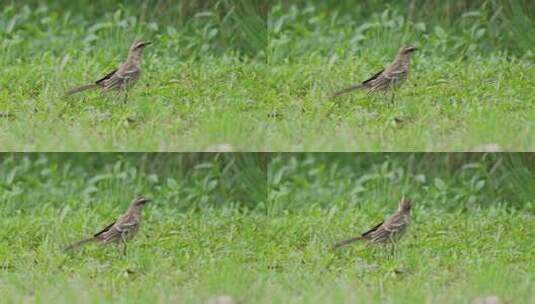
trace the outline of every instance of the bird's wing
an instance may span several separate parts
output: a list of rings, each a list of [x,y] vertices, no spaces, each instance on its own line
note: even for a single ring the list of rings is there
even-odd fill
[[[375,79],[371,79],[370,83],[366,84],[369,88],[369,92],[374,92],[380,90],[386,89],[392,81],[388,73],[388,70],[383,70],[383,72],[378,75]]]
[[[103,233],[109,230],[115,223],[116,222],[114,222],[110,224],[102,230],[94,234],[94,237],[97,237]]]
[[[365,85],[374,80],[378,78],[385,70],[386,69],[382,69],[371,77],[361,83]]]
[[[131,213],[128,212],[124,214],[116,221],[115,228],[119,231],[121,231],[130,229],[139,225],[139,218],[138,218]]]
[[[111,78],[117,71],[119,69],[116,69],[112,71],[100,79],[94,82],[97,84],[101,84],[104,81]]]
[[[134,76],[132,75],[138,74],[140,70],[139,65],[126,61],[128,62],[123,63],[116,71],[116,75],[121,78],[129,78]]]
[[[390,231],[394,231],[404,228],[406,225],[406,221],[404,220],[402,215],[398,214],[396,214],[386,221],[384,225],[386,229]]]
[[[122,231],[126,229],[133,228],[131,227],[136,227],[139,223],[137,221],[131,220],[133,221],[123,221],[116,226],[117,230]]]
[[[103,78],[101,85],[103,85],[105,89],[112,89],[123,88],[128,82],[136,79],[136,77],[140,72],[140,70],[130,64],[125,63],[120,66],[114,73],[110,73],[108,78]]]
[[[398,75],[402,75],[407,73],[407,70],[401,69],[396,69],[398,70],[393,70],[388,74],[390,77],[390,79],[392,75],[396,76]]]
[[[386,71],[382,76],[390,81],[392,81],[401,80],[405,78],[407,73],[407,70],[398,68],[399,69],[390,69]]]
[[[365,232],[360,236],[362,237],[366,237],[377,230],[377,229],[383,225],[384,221],[380,223],[375,226],[369,230]]]
[[[105,90],[118,88],[120,87],[122,82],[123,82],[123,77],[116,72],[108,79],[105,79],[105,80],[102,84]]]

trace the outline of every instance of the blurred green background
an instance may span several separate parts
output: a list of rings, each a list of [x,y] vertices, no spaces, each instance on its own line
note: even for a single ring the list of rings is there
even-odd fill
[[[266,177],[267,154],[200,153],[69,153],[23,153],[19,154],[0,154],[0,200],[2,204],[0,210],[5,217],[27,209],[56,208],[66,211],[73,208],[92,206],[109,210],[109,204],[127,206],[136,195],[142,194],[155,200],[154,208],[163,209],[167,208],[184,211],[221,207],[243,209],[253,208],[265,202],[267,196]]]
[[[419,208],[427,208],[458,212],[471,211],[489,207],[503,207],[535,213],[535,154],[509,153],[299,153],[295,154],[278,154],[272,158],[269,168],[269,197],[271,212],[298,211],[304,208],[329,208],[335,207],[347,208],[370,204],[380,204],[390,211],[396,206],[402,196],[411,197]]]
[[[27,45],[25,53],[39,53],[39,47],[53,48],[55,40],[69,46],[80,39],[90,46],[96,40],[111,36],[118,40],[124,39],[123,30],[128,29],[135,35],[149,37],[176,50],[179,56],[187,58],[236,53],[250,57],[265,57],[268,46],[274,60],[320,51],[324,53],[331,52],[333,47],[348,48],[354,51],[372,47],[383,48],[385,44],[407,41],[417,42],[438,53],[452,56],[497,53],[503,52],[519,57],[533,58],[535,41],[535,2],[526,0],[484,0],[466,1],[409,0],[395,1],[365,0],[308,1],[300,0],[291,1],[281,0],[266,1],[258,0],[206,0],[186,1],[152,0],[117,1],[107,0],[50,1],[28,0],[23,1],[3,0],[1,5],[0,32],[3,47],[14,47],[19,44]]]
[[[265,212],[295,211],[305,208],[355,207],[361,204],[376,203],[387,206],[396,205],[402,195],[410,196],[418,206],[441,209],[445,211],[459,211],[500,206],[535,213],[535,154],[525,153],[264,153],[5,153],[0,155],[0,199],[3,203],[3,211],[10,215],[20,209],[47,206],[60,208],[104,202],[117,202],[127,205],[135,195],[142,193],[155,199],[160,207],[177,209],[182,211],[226,207]]]
[[[299,0],[291,1],[279,0],[272,8],[269,21],[270,33],[270,48],[271,60],[275,61],[317,53],[324,55],[341,52],[380,51],[398,48],[401,43],[415,43],[435,54],[452,57],[475,56],[494,54],[502,54],[535,59],[535,31],[535,2],[526,0],[459,0],[411,0],[391,1],[369,0],[360,1],[348,0],[324,1],[309,1]]]
[[[260,0],[215,0],[199,1],[140,0],[128,1],[101,0],[93,1],[86,0],[74,1],[65,0],[51,1],[28,0],[22,1],[2,0],[0,8],[0,47],[16,50],[14,57],[18,58],[43,52],[62,52],[71,45],[79,46],[79,41],[83,41],[86,47],[90,49],[100,40],[110,41],[108,47],[114,48],[113,41],[120,45],[126,39],[130,42],[137,37],[143,37],[166,47],[167,51],[174,51],[177,58],[196,58],[229,54],[235,54],[251,58],[264,58],[267,41],[267,19],[268,3]],[[25,50],[20,50],[17,46],[22,46]]]

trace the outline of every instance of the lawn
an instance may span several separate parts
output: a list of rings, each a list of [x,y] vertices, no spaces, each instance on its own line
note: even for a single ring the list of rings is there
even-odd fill
[[[86,1],[58,1],[54,3],[15,3],[2,7],[1,31],[3,52],[0,56],[2,75],[0,79],[0,145],[9,151],[166,151],[245,150],[249,147],[261,147],[266,130],[254,127],[262,115],[254,93],[265,74],[265,50],[267,43],[266,11],[248,1],[221,1],[185,2],[177,6],[174,2],[162,1],[152,7],[145,1],[119,4],[115,1],[101,0],[99,5],[88,6]],[[152,47],[146,49],[142,64],[145,73],[130,93],[128,101],[124,105],[122,95],[84,92],[66,98],[65,94],[69,89],[96,81],[125,60],[130,46],[136,38],[152,41]],[[255,31],[253,36],[247,31]]]
[[[0,145],[8,151],[401,151],[527,151],[535,148],[534,109],[535,78],[533,21],[529,14],[531,5],[499,1],[453,6],[436,2],[437,7],[418,10],[414,0],[410,7],[381,1],[353,7],[349,0],[334,5],[302,1],[247,5],[248,1],[206,1],[190,7],[173,6],[162,0],[150,10],[146,1],[117,4],[112,1],[100,0],[105,5],[87,8],[84,1],[37,4],[31,1],[3,6],[0,22],[1,46],[5,51],[0,54]],[[334,100],[327,98],[334,91],[368,78],[392,60],[400,45],[415,44],[422,50],[413,57],[410,79],[397,93],[393,105],[388,97],[368,95],[361,91]],[[114,93],[85,92],[65,98],[66,90],[99,79],[125,59],[129,45],[138,37],[154,42],[146,50],[143,61],[144,75],[130,93],[126,104]],[[450,15],[439,15],[446,8]]]
[[[5,303],[35,302],[202,303],[226,296],[238,303],[467,303],[482,297],[495,296],[511,303],[535,303],[533,247],[535,224],[531,182],[534,174],[533,157],[525,155],[320,154],[250,155],[228,154],[192,155],[122,154],[80,155],[74,154],[4,155],[2,159],[0,216],[4,219],[0,236],[0,291]],[[114,246],[103,247],[92,244],[70,253],[61,251],[65,245],[87,236],[122,212],[132,197],[128,194],[141,192],[155,200],[145,208],[140,234],[129,244],[126,257]],[[330,250],[333,242],[359,233],[394,211],[401,195],[413,197],[412,223],[407,234],[392,253],[387,249],[359,244],[334,252]]]

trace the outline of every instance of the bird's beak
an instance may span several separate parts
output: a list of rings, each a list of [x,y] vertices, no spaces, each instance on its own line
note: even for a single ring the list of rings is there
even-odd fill
[[[153,43],[149,41],[150,42],[145,42],[141,45],[144,47],[148,46],[149,45]]]

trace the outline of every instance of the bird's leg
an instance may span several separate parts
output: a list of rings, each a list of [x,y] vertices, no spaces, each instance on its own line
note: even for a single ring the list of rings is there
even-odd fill
[[[392,90],[392,94],[390,102],[392,103],[390,104],[394,104],[395,90]]]
[[[126,104],[127,102],[128,94],[128,92],[125,86],[124,91],[124,99],[123,103]]]
[[[123,255],[126,256],[127,252],[127,245],[125,236],[122,232],[121,237],[121,238],[123,246]]]
[[[390,257],[393,258],[394,258],[395,248],[396,240],[391,236],[390,235],[389,240],[387,246],[391,247],[390,248]]]

